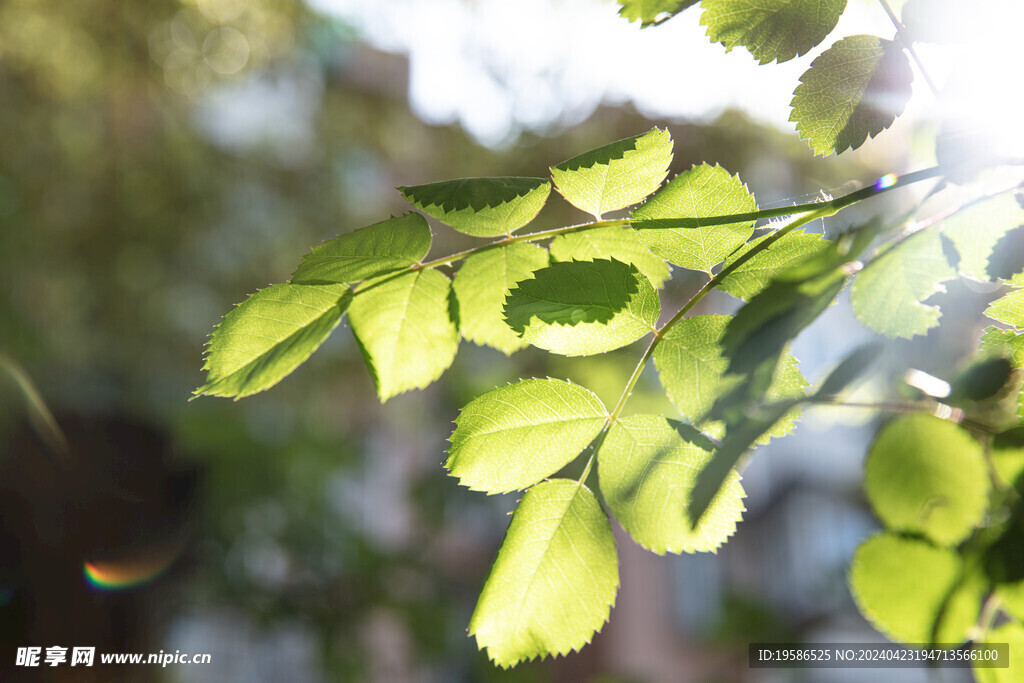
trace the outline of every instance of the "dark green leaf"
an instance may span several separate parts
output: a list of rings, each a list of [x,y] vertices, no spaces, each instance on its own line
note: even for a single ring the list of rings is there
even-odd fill
[[[602,214],[624,208],[639,202],[656,190],[666,176],[672,157],[673,144],[669,132],[654,128],[646,133],[618,141],[583,154],[550,168],[556,188],[570,203],[600,220]]]
[[[534,273],[534,278],[522,281],[508,295],[504,309],[505,319],[512,329],[530,344],[559,354],[572,356],[597,354],[625,346],[654,330],[660,313],[660,303],[656,292],[648,279],[635,267],[613,260],[600,260],[556,263]]]
[[[352,291],[344,284],[313,286],[277,284],[255,293],[227,314],[211,336],[206,349],[204,369],[207,373],[207,383],[195,390],[194,394],[241,398],[269,388],[291,373],[317,349],[337,325],[352,301]]]
[[[911,94],[912,73],[909,62],[898,43],[867,35],[858,35],[841,39],[816,58],[801,78],[801,83],[794,92],[790,120],[796,122],[798,131],[817,154],[839,153],[849,148],[857,149],[870,136],[876,135],[890,125],[903,110]]]
[[[404,197],[417,208],[461,232],[478,237],[488,237],[509,234],[533,220],[544,205],[551,188],[550,181],[539,178],[517,177],[495,177],[491,178],[465,178],[415,186],[398,188]]]
[[[700,0],[617,0],[620,6],[619,15],[631,21],[641,21],[641,26],[646,27],[658,24],[671,17],[696,4]]]
[[[409,213],[397,218],[393,218],[359,229],[318,246],[303,258],[291,281],[296,284],[353,283],[406,268],[420,262],[428,253],[431,243],[430,229],[422,216],[416,213]]]
[[[474,399],[461,410],[452,436],[446,468],[467,487],[492,493],[502,493],[525,488],[556,472],[579,455],[601,430],[607,418],[605,407],[591,391],[566,381],[551,379],[530,379],[494,389]]]
[[[780,63],[805,54],[824,40],[836,25],[846,5],[846,0],[702,0],[704,11],[700,22],[708,27],[707,34],[711,41],[722,43],[728,51],[738,46],[745,46],[761,65],[776,60]]]
[[[549,248],[552,258],[558,261],[608,259],[612,258],[635,265],[652,283],[656,288],[660,288],[669,275],[669,267],[664,260],[654,255],[640,240],[634,231],[629,228],[606,227],[591,229],[559,236],[552,240]]]
[[[631,223],[643,242],[656,254],[680,266],[710,273],[712,267],[723,260],[750,238],[753,233],[755,221],[753,217],[722,225],[702,225],[699,219],[757,212],[756,202],[738,176],[730,175],[722,166],[702,164],[678,175],[646,202],[632,212]]]
[[[460,330],[465,338],[478,344],[490,346],[508,355],[525,346],[526,342],[519,338],[505,322],[502,310],[509,288],[548,264],[548,256],[543,248],[527,243],[514,243],[477,253],[468,257],[454,278],[453,287],[458,304]]]
[[[577,482],[557,479],[539,484],[527,492],[518,506],[470,621],[469,632],[495,663],[504,667],[545,655],[562,655],[585,646],[608,618],[619,584],[618,567],[615,544],[607,518],[591,491]]]
[[[357,292],[349,313],[352,329],[373,375],[381,402],[409,390],[424,388],[441,376],[454,360],[458,344],[458,333],[449,313],[450,280],[443,273],[430,269],[421,269],[384,282],[374,283]]]
[[[699,525],[693,525],[687,514],[687,507],[697,474],[711,458],[712,444],[691,427],[654,416],[639,415],[619,420],[612,425],[600,448],[598,458],[601,491],[616,518],[640,545],[659,554],[687,552],[715,552],[734,532],[742,516],[744,493],[735,470],[730,473]]]

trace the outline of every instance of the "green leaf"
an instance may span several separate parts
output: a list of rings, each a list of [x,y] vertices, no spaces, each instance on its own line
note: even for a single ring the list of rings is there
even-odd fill
[[[450,438],[451,444],[445,465],[463,486],[489,493],[502,493],[525,488],[556,472],[578,456],[599,433],[607,420],[607,411],[599,399],[587,389],[563,380],[549,379],[529,379],[495,389],[476,398],[466,405],[455,420],[456,428]]]
[[[253,294],[227,314],[211,335],[206,349],[203,369],[207,372],[207,382],[193,392],[195,396],[204,395],[241,398],[269,388],[291,373],[315,351],[339,323],[352,298],[351,290],[345,285],[304,286],[288,284],[276,284]]]
[[[615,258],[623,262],[635,265],[652,283],[656,288],[660,288],[669,276],[669,267],[664,260],[654,255],[640,240],[634,231],[629,228],[606,227],[591,229],[559,236],[552,240],[549,247],[552,258],[558,261],[569,261],[573,260],[586,261]]]
[[[1008,330],[1004,330],[994,326],[989,326],[983,332],[979,345],[979,351],[986,352],[992,355],[1008,358],[1016,368],[1024,368],[1024,335]]]
[[[857,548],[850,566],[850,589],[860,611],[873,626],[891,639],[907,643],[930,643],[947,598],[956,585],[962,565],[959,555],[951,549],[936,547],[922,540],[903,537],[890,533],[882,533],[869,538]]]
[[[1008,666],[1004,668],[990,668],[974,667],[973,672],[977,683],[1014,683],[1018,681],[1020,672],[1024,670],[1024,625],[1016,621],[1009,621],[987,632],[984,642],[976,645],[977,649],[984,649],[989,644],[1008,643]]]
[[[755,212],[757,208],[754,198],[737,176],[730,175],[722,166],[702,164],[678,175],[644,204],[633,211],[630,221],[642,241],[656,254],[677,265],[710,273],[712,267],[722,261],[752,236],[755,222],[753,218],[722,225],[700,225],[700,219]]]
[[[796,123],[799,132],[817,154],[840,153],[848,148],[855,149],[864,143],[868,136],[874,136],[889,126],[903,110],[911,94],[912,73],[909,62],[898,43],[867,35],[858,35],[841,39],[816,58],[801,78],[801,83],[794,92],[790,120]]]
[[[851,301],[854,313],[860,321],[872,329],[890,338],[909,338],[926,332],[937,325],[941,314],[939,307],[922,303],[931,296],[946,291],[941,283],[956,278],[956,271],[950,266],[944,253],[940,235],[933,231],[926,230],[916,233],[876,255],[856,279],[852,288]]]
[[[805,54],[824,40],[835,27],[846,5],[847,0],[728,0],[703,0],[702,6],[705,10],[700,23],[708,27],[707,34],[711,41],[723,43],[727,52],[738,46],[745,46],[761,65],[776,60],[780,63]]]
[[[1020,479],[1024,472],[1024,425],[996,435],[993,439],[991,450],[991,462],[994,471],[1001,481],[1008,486],[1015,486],[1019,483],[1024,486],[1024,481]],[[1024,608],[1019,616],[1024,617]]]
[[[641,21],[642,28],[659,24],[671,17],[696,4],[700,0],[617,0],[620,6],[619,15],[631,21]]]
[[[549,263],[548,255],[543,248],[527,243],[513,243],[504,246],[479,252],[468,257],[454,278],[453,287],[458,305],[459,328],[465,338],[478,344],[490,346],[501,351],[507,355],[527,345],[505,322],[502,310],[509,289]]]
[[[729,361],[723,354],[721,340],[733,315],[700,315],[681,320],[664,335],[654,351],[653,359],[661,381],[670,399],[691,424],[703,427],[704,420],[717,399],[745,380],[739,375],[725,376]],[[786,353],[786,361],[774,379],[769,400],[780,400],[802,397],[807,383],[798,369],[796,359]],[[789,420],[790,428],[796,416]]]
[[[570,203],[600,220],[603,213],[624,208],[639,202],[657,189],[666,176],[672,157],[673,144],[669,132],[654,128],[646,133],[621,140],[580,155],[559,164],[550,169],[556,188]]]
[[[608,520],[592,492],[576,482],[558,479],[540,483],[525,494],[515,513],[470,621],[469,632],[495,663],[508,668],[519,662],[549,655],[562,655],[585,646],[607,620],[619,585],[618,567],[614,540]]]
[[[966,538],[985,516],[988,497],[988,474],[981,446],[960,426],[929,415],[915,414],[898,417],[883,427],[870,449],[865,462],[865,494],[878,516],[890,529],[923,534],[940,545],[954,545]]]
[[[982,602],[990,591],[990,583],[976,562],[971,562],[976,558],[971,558],[964,563],[965,567],[957,583],[942,605],[938,621],[933,628],[933,641],[939,643],[962,643],[969,638],[971,630],[977,622]]]
[[[532,221],[543,207],[552,186],[547,179],[523,177],[494,177],[490,178],[465,178],[422,185],[398,188],[404,198],[417,208],[461,232],[478,237],[489,237],[509,234]]]
[[[816,234],[808,234],[801,229],[792,231],[780,238],[766,249],[754,255],[725,278],[718,288],[738,298],[748,301],[765,288],[773,278],[799,264],[822,254],[835,247],[833,243]],[[771,235],[767,234],[750,241],[726,260],[723,268],[727,267],[757,246]]]
[[[884,348],[880,342],[869,342],[858,347],[848,354],[827,376],[816,393],[823,396],[836,395],[843,391],[861,375],[877,358],[882,352]]]
[[[534,277],[520,282],[508,295],[504,309],[505,318],[509,326],[529,344],[561,355],[576,356],[601,353],[628,345],[655,329],[660,311],[660,303],[656,292],[648,279],[636,267],[614,260],[558,262],[534,273]]]
[[[352,329],[373,375],[378,395],[382,402],[409,390],[424,388],[441,376],[454,360],[458,344],[458,333],[449,313],[450,280],[443,273],[430,269],[423,269],[381,282],[373,283],[357,292],[349,313]]]
[[[985,311],[985,315],[992,319],[1008,324],[1020,330],[1024,330],[1024,289],[1019,289],[1011,292],[993,301]]]
[[[406,268],[420,262],[428,253],[431,243],[430,229],[422,215],[415,213],[409,213],[396,218],[392,218],[352,232],[313,248],[310,254],[306,255],[293,275],[291,283],[299,284],[353,283]]]
[[[1012,230],[1024,224],[1024,210],[1013,193],[1003,193],[967,206],[942,222],[941,231],[955,246],[960,258],[957,268],[961,274],[979,281],[987,281],[995,279],[988,271],[990,258],[999,241]]]
[[[600,448],[598,459],[601,491],[616,518],[640,545],[658,554],[688,552],[714,552],[736,531],[736,524],[742,519],[744,493],[735,470],[731,472],[700,523],[694,528],[687,514],[687,507],[697,474],[711,458],[712,444],[692,427],[654,416],[639,415],[615,421]]]

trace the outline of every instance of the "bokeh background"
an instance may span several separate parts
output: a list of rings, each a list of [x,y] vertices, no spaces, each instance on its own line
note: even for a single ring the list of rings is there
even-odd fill
[[[494,670],[464,630],[517,496],[488,497],[461,489],[440,466],[456,410],[474,396],[517,377],[569,376],[612,401],[632,368],[637,348],[588,359],[563,359],[528,350],[510,357],[463,342],[454,366],[432,387],[379,404],[357,347],[344,324],[300,370],[270,391],[238,402],[189,396],[200,383],[203,341],[223,314],[257,288],[286,280],[305,251],[322,241],[409,209],[394,187],[474,175],[545,175],[548,166],[610,141],[668,125],[676,144],[673,173],[705,160],[741,174],[764,207],[811,201],[822,188],[837,195],[925,157],[929,130],[907,121],[843,159],[815,159],[787,122],[789,94],[810,58],[760,69],[746,53],[706,44],[696,10],[648,32],[617,17],[614,3],[589,0],[508,3],[480,0],[350,2],[342,0],[5,0],[0,3],[0,347],[4,360],[0,413],[0,679],[16,681],[753,681],[745,662],[747,642],[795,639],[861,641],[877,638],[855,612],[843,579],[852,548],[875,524],[858,491],[860,459],[874,427],[861,416],[809,415],[796,435],[762,451],[745,475],[749,511],[735,538],[715,556],[654,557],[617,530],[624,582],[610,623],[581,655]],[[19,668],[14,665],[17,646],[96,646],[99,652],[211,652],[209,665]],[[793,348],[812,382],[866,335],[842,301]],[[838,32],[892,33],[877,3],[854,2]],[[674,414],[649,370],[629,409]],[[534,225],[538,229],[579,222],[585,217],[554,196]],[[701,282],[677,270],[662,307],[673,312]],[[436,225],[434,255],[465,247],[465,237]],[[25,396],[45,401],[68,444],[46,426]],[[710,297],[704,312],[737,308],[725,295]],[[795,673],[768,672],[755,680],[786,680]],[[834,680],[857,680],[854,672],[830,672]]]

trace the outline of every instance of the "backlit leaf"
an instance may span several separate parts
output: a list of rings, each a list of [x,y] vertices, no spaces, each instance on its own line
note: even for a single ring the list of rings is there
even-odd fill
[[[323,342],[340,321],[352,300],[351,290],[344,284],[312,286],[276,284],[255,293],[227,314],[211,336],[206,349],[204,369],[207,373],[207,382],[193,392],[197,395],[206,395],[241,398],[269,388],[289,374],[309,357]]]
[[[467,339],[481,345],[487,345],[509,354],[527,345],[504,321],[502,310],[509,288],[548,264],[548,256],[543,248],[527,243],[514,243],[479,252],[468,257],[454,278],[453,287],[458,304],[459,324],[462,335]]]
[[[673,144],[669,132],[654,128],[646,133],[621,140],[583,154],[556,165],[550,169],[557,190],[573,205],[599,219],[603,213],[624,208],[639,202],[656,190],[666,176],[672,157]]]
[[[738,176],[732,176],[722,166],[702,164],[680,174],[631,214],[631,223],[641,239],[654,253],[677,265],[706,272],[746,242],[753,233],[755,220],[751,219],[723,225],[700,225],[700,218],[716,217],[757,211],[756,202]]]
[[[1012,291],[993,301],[985,311],[985,315],[992,319],[1005,323],[1019,329],[1024,330],[1024,289]]]
[[[619,584],[616,550],[608,519],[591,491],[574,481],[558,479],[540,483],[525,494],[514,515],[470,621],[469,632],[495,663],[506,668],[537,657],[562,655],[585,646],[608,618]]]
[[[424,388],[438,378],[451,364],[457,352],[458,334],[447,306],[452,282],[443,274],[433,269],[424,269],[398,276],[394,279],[374,284],[357,293],[349,312],[351,326],[373,376],[379,397],[383,401],[410,390]]]
[[[993,326],[989,326],[983,332],[979,345],[979,350],[994,356],[1001,356],[1009,359],[1016,368],[1024,368],[1024,334],[1020,334]]]
[[[620,6],[619,15],[631,21],[641,21],[641,26],[646,27],[660,23],[666,19],[671,17],[696,4],[700,0],[617,0]]]
[[[1024,210],[1013,193],[1003,193],[970,205],[943,221],[941,225],[942,232],[954,245],[959,255],[958,269],[961,274],[979,281],[987,281],[995,279],[989,272],[989,261],[997,244],[1007,233],[1024,224]],[[1018,252],[1018,262],[1023,258]]]
[[[780,63],[805,54],[824,40],[836,25],[846,5],[846,0],[702,0],[704,11],[700,22],[708,27],[707,35],[714,42],[721,42],[728,51],[738,46],[745,46],[761,65],[776,60]]]
[[[718,288],[740,299],[748,300],[765,288],[771,280],[779,274],[806,260],[814,257],[834,247],[833,243],[816,234],[809,234],[799,229],[786,234],[763,251],[754,255],[725,278]],[[723,267],[727,267],[770,236],[770,234],[752,240],[726,260]]]
[[[461,232],[478,237],[488,237],[508,234],[532,221],[543,207],[551,188],[550,181],[539,178],[517,177],[495,177],[491,178],[466,178],[408,187],[398,187],[399,191],[412,205]]]
[[[946,291],[941,283],[956,278],[956,270],[949,264],[944,252],[940,235],[929,229],[912,235],[875,256],[857,277],[852,288],[851,301],[854,313],[860,321],[872,329],[891,338],[909,338],[926,332],[938,324],[941,312],[938,306],[923,303],[929,296]]]
[[[687,552],[714,552],[733,534],[742,516],[744,493],[737,473],[732,471],[699,524],[694,529],[687,514],[690,495],[698,473],[711,458],[712,444],[692,427],[654,416],[639,415],[615,421],[600,448],[598,459],[601,491],[616,518],[640,545],[659,554]]]
[[[555,353],[572,356],[597,354],[625,346],[654,330],[660,311],[660,303],[656,292],[650,282],[636,267],[613,260],[558,262],[534,273],[533,278],[521,281],[508,295],[504,309],[505,318],[509,326],[528,343]]]
[[[491,493],[502,493],[526,488],[553,474],[578,456],[600,432],[607,418],[606,408],[593,393],[584,388],[566,381],[553,379],[528,379],[492,390],[476,398],[463,407],[455,421],[456,428],[450,439],[449,456],[445,465],[463,486]]]
[[[939,618],[946,600],[956,584],[962,565],[959,555],[951,549],[934,546],[923,540],[907,538],[891,533],[883,533],[871,537],[861,544],[855,552],[850,568],[850,589],[860,611],[874,627],[893,640],[908,643],[932,643],[936,622]]]
[[[558,261],[608,259],[612,258],[635,265],[652,283],[656,288],[660,288],[669,275],[669,267],[664,260],[654,255],[640,240],[634,231],[629,228],[606,227],[587,230],[558,236],[551,243],[549,247],[552,258]]]
[[[421,214],[409,213],[397,218],[392,218],[352,232],[313,248],[312,252],[303,258],[291,281],[296,284],[352,283],[406,268],[420,262],[427,254],[431,245],[430,229]]]
[[[977,683],[1015,683],[1018,679],[1021,671],[1024,671],[1024,625],[1016,621],[1009,621],[987,632],[985,641],[977,644],[978,649],[984,649],[989,644],[995,644],[1004,643],[1008,644],[1008,659],[1006,668],[1000,668],[977,666],[973,670]]]
[[[909,62],[899,43],[868,35],[857,35],[841,39],[816,58],[801,78],[801,83],[794,91],[790,120],[796,123],[800,134],[817,154],[839,153],[849,148],[855,149],[864,143],[868,136],[874,136],[889,126],[903,110],[911,94],[912,73]]]
[[[962,427],[933,416],[915,414],[898,417],[883,427],[869,451],[865,464],[865,492],[876,514],[890,529],[923,534],[940,545],[955,545],[965,538],[985,515],[988,495],[988,473],[981,447]]]

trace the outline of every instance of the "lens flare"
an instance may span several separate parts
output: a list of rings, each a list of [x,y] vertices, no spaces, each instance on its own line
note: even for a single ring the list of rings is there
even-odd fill
[[[895,185],[898,179],[898,175],[890,173],[882,176],[875,182],[874,189],[880,191],[889,188]]]
[[[150,581],[158,576],[174,562],[183,547],[184,542],[172,542],[160,547],[145,549],[130,557],[124,558],[85,561],[83,569],[86,579],[93,587],[105,590],[119,590],[136,587]]]

